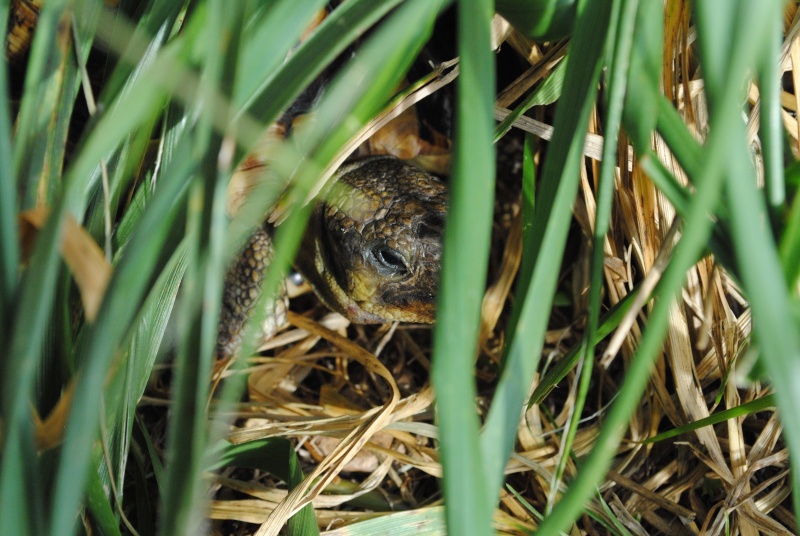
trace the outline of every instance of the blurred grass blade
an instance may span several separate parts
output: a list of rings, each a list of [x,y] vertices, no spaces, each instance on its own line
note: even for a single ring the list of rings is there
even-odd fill
[[[48,223],[38,239],[29,266],[15,295],[20,301],[10,331],[4,334],[8,358],[3,371],[3,411],[5,435],[0,473],[0,513],[6,525],[24,532],[43,533],[47,518],[38,470],[29,412],[31,403],[35,403],[33,384],[37,371],[49,357],[42,353],[55,292],[59,262],[60,227],[65,212],[80,203],[80,194],[74,190],[71,195],[56,201]],[[68,25],[60,25],[66,3],[57,0],[45,3],[39,15],[39,30],[34,35],[17,123],[13,157],[3,160],[3,165],[12,176],[3,178],[4,189],[11,189],[8,197],[4,191],[3,211],[4,240],[17,240],[16,227],[8,221],[16,216],[16,209],[34,206],[38,201],[44,204],[59,187],[55,180],[60,171],[63,145],[70,116],[74,88],[65,84],[64,69],[70,53]],[[16,279],[18,267],[4,263],[19,263],[15,248],[4,246],[10,256],[3,259],[3,299],[7,291],[6,265]],[[9,151],[7,99],[3,103],[3,151]],[[9,10],[6,2],[3,12],[5,17]],[[3,93],[7,90],[3,73]],[[62,105],[67,109],[64,114],[58,107]],[[23,206],[15,207],[19,198]]]
[[[251,95],[243,94],[241,103],[236,103],[240,110],[237,120],[245,114],[267,124],[275,120],[282,109],[298,97],[303,90],[357,37],[380,19],[391,9],[401,2],[398,0],[349,0],[334,10],[308,39],[302,43],[281,69],[259,84],[256,92]],[[265,43],[253,42],[257,48]]]
[[[42,361],[42,348],[51,308],[54,301],[59,259],[60,228],[65,208],[78,197],[74,195],[62,203],[56,203],[46,226],[39,236],[27,271],[20,282],[16,295],[19,300],[13,325],[4,338],[8,359],[4,366],[2,407],[5,434],[0,472],[0,512],[7,526],[42,534],[42,524],[46,522],[41,490],[36,489],[39,481],[29,410],[33,400],[33,384],[37,369]],[[50,121],[56,117],[55,112],[63,81],[60,69],[68,52],[68,36],[62,31],[56,45],[57,28],[67,2],[57,0],[44,4],[39,16],[39,30],[33,38],[24,90],[18,116],[13,157],[3,161],[6,175],[11,174],[10,181],[4,180],[4,187],[11,195],[4,198],[3,231],[13,231],[2,240],[17,240],[16,226],[8,220],[16,218],[17,209],[35,206],[39,192],[39,180],[47,154],[49,132],[45,130]],[[4,136],[3,150],[9,150],[7,100],[2,103],[5,120],[0,136]],[[6,268],[14,271],[3,275],[4,297],[12,274],[15,280],[19,271],[17,265]],[[14,247],[3,246],[12,254],[2,262],[19,262]],[[5,3],[4,18],[8,12],[8,3]],[[21,199],[22,207],[16,207],[17,199]],[[7,203],[11,211],[6,212]]]
[[[201,47],[203,67],[195,103],[189,103],[190,115],[199,117],[190,134],[193,153],[202,156],[199,160],[199,168],[191,186],[187,218],[188,258],[187,270],[182,289],[182,306],[178,313],[178,327],[183,336],[175,364],[176,373],[173,394],[173,414],[170,420],[167,441],[168,471],[160,527],[165,534],[192,534],[198,531],[203,521],[202,511],[206,500],[201,475],[208,431],[204,409],[208,395],[212,364],[215,354],[220,303],[223,292],[224,268],[223,249],[227,179],[232,171],[232,148],[223,151],[223,137],[230,135],[227,131],[217,132],[214,116],[216,112],[209,105],[217,95],[229,101],[238,63],[230,60],[238,56],[244,3],[229,4],[224,0],[211,0],[206,6],[203,28],[194,44]],[[222,119],[229,124],[231,116]],[[234,143],[230,136],[227,143]]]
[[[571,58],[566,68],[563,93],[557,107],[553,136],[544,165],[532,229],[531,241],[523,245],[523,266],[534,266],[531,275],[521,273],[517,288],[518,299],[513,312],[503,371],[489,413],[481,439],[486,484],[494,499],[501,486],[507,458],[515,439],[520,414],[528,394],[543,343],[572,212],[571,208],[577,193],[579,165],[582,161],[583,136],[575,136],[574,132],[585,132],[595,95],[611,9],[609,2],[585,2],[579,5],[574,37],[571,46]]]
[[[325,0],[315,0],[299,3],[293,0],[273,1],[266,11],[263,20],[257,21],[256,27],[247,33],[248,37],[241,50],[241,57],[237,58],[237,63],[247,68],[237,69],[233,98],[234,107],[247,106],[248,102],[264,93],[264,88],[269,83],[270,75],[274,74],[279,65],[284,62],[317,11],[325,7]],[[326,65],[327,62],[317,60],[317,64]],[[266,93],[272,95],[271,91]]]
[[[635,41],[628,43],[630,50],[622,54],[630,54],[630,59],[623,66],[611,65],[612,70],[611,76],[623,76],[627,79],[624,110],[625,116],[626,131],[635,146],[641,151],[650,148],[652,136],[658,121],[658,110],[657,101],[663,98],[660,92],[662,77],[664,30],[664,20],[663,7],[651,2],[624,1],[621,8],[626,11],[636,5],[636,26],[637,30],[634,34]],[[604,160],[614,154],[604,151]],[[621,27],[619,31],[628,31]]]
[[[104,84],[100,101],[108,103],[120,98],[124,92],[130,90],[131,84],[136,81],[138,75],[150,65],[167,40],[182,28],[186,6],[186,2],[167,2],[160,0],[150,0],[142,5],[128,7],[140,14],[130,35],[130,22],[126,15],[129,11],[123,8],[112,11],[105,9],[101,15],[101,22],[97,32],[103,44],[112,48],[118,56],[126,59],[117,63],[113,71]],[[81,18],[82,14],[79,10],[77,17]],[[128,0],[133,3],[138,0]],[[84,5],[79,3],[78,8]]]
[[[783,205],[787,199],[783,173],[784,148],[783,139],[784,134],[781,116],[781,104],[780,99],[781,91],[779,65],[783,28],[783,19],[782,12],[773,6],[773,16],[769,18],[770,27],[763,45],[762,54],[758,67],[759,89],[761,106],[759,134],[764,162],[765,191],[769,205],[775,207]]]
[[[796,315],[797,299],[791,300],[778,253],[768,222],[765,193],[757,188],[755,176],[744,135],[735,140],[738,150],[731,151],[727,169],[727,194],[734,216],[730,221],[737,263],[742,283],[753,312],[753,328],[760,351],[760,361],[774,386],[785,437],[792,462],[792,480],[794,489],[800,489],[800,418],[796,410],[800,405],[800,391],[797,387],[797,379],[800,375],[800,324]],[[771,2],[770,7],[758,6],[762,13],[772,11],[771,16],[779,16],[783,2]],[[794,512],[800,511],[800,493],[793,496]],[[761,62],[772,61],[765,46],[760,58]],[[748,12],[750,18],[757,16]],[[765,154],[771,150],[765,147]],[[769,19],[769,14],[761,17]]]
[[[19,272],[19,250],[17,220],[17,192],[13,162],[13,152],[11,136],[11,119],[9,113],[8,76],[7,62],[0,65],[0,164],[0,191],[0,342],[0,350],[7,355],[10,350],[7,346],[9,340],[10,328],[14,316],[13,307]],[[6,28],[8,23],[9,0],[0,0],[0,28]]]
[[[77,387],[62,448],[62,459],[56,479],[50,533],[64,533],[64,527],[69,527],[82,498],[73,491],[81,488],[89,468],[91,444],[96,436],[99,413],[99,399],[102,395],[104,382],[121,339],[129,329],[142,301],[162,248],[176,216],[176,209],[185,193],[188,175],[193,165],[185,150],[181,165],[169,170],[171,179],[161,185],[161,190],[152,199],[128,248],[126,255],[119,262],[113,274],[95,326],[89,331],[83,353],[82,368],[79,372]]]
[[[57,113],[62,93],[67,90],[63,85],[65,66],[70,49],[69,24],[60,24],[65,16],[68,3],[64,0],[54,0],[43,3],[36,22],[37,29],[32,40],[25,81],[25,85],[16,124],[13,166],[20,195],[22,199],[22,209],[34,208],[38,200],[45,204],[55,188],[51,181],[59,171],[45,169],[44,163],[50,159],[53,148],[50,142],[55,142],[52,137],[56,134],[52,122],[68,120],[69,113],[64,117]]]
[[[440,446],[444,477],[444,490],[448,533],[466,536],[490,534],[496,491],[492,486],[487,487],[484,466],[487,456],[481,456],[479,441],[479,422],[475,410],[476,387],[474,377],[474,357],[476,352],[480,310],[486,276],[494,195],[493,103],[495,93],[494,78],[485,74],[494,72],[494,60],[490,44],[491,0],[462,0],[458,5],[458,45],[460,58],[453,169],[447,220],[444,233],[443,261],[434,340],[431,379],[437,395],[441,439]]]

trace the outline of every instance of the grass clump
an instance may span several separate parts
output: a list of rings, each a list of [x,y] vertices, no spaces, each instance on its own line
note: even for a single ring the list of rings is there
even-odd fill
[[[347,1],[320,17],[325,2],[104,2],[0,2],[0,16],[11,20],[4,68],[0,70],[0,350],[3,354],[0,519],[17,534],[126,533],[310,534],[318,531],[374,534],[423,527],[428,533],[503,534],[580,530],[618,534],[785,533],[795,531],[799,404],[798,240],[797,3],[635,2],[572,2],[571,37],[535,42],[495,14],[491,2]],[[212,362],[224,269],[249,231],[279,202],[276,261],[266,289],[276,288],[301,240],[310,198],[353,150],[389,136],[381,151],[408,151],[398,125],[410,128],[417,163],[450,175],[451,196],[437,326],[350,326],[299,289],[282,332],[262,349],[250,343],[243,357],[226,369]],[[293,124],[291,137],[276,136],[276,121],[320,76],[329,81],[310,118]],[[230,178],[249,200],[229,222]],[[38,13],[29,46],[18,35],[23,14]]]

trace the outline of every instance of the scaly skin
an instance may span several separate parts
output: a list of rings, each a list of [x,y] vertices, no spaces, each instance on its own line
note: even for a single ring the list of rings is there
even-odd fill
[[[381,156],[368,158],[342,167],[313,212],[296,264],[324,304],[356,323],[382,323],[392,321],[433,323],[441,255],[441,243],[446,207],[446,187],[441,180],[394,157]],[[239,333],[251,311],[267,266],[272,257],[270,236],[259,228],[230,269],[226,280],[217,351],[220,356],[232,356],[241,343]],[[286,309],[286,297],[282,294],[270,307],[271,311],[263,327],[262,340],[270,338],[283,321]]]

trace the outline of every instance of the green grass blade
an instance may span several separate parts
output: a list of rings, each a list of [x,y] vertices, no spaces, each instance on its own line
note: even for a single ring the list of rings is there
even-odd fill
[[[723,89],[741,87],[747,71],[747,66],[753,63],[754,53],[743,40],[733,39],[733,49],[723,55],[715,54],[704,59],[708,61],[733,59],[734,66],[713,67],[710,71],[725,77],[707,86],[721,92],[714,95],[715,106],[711,116],[711,127],[704,158],[701,162],[700,173],[692,178],[697,190],[684,221],[682,237],[664,274],[657,290],[657,299],[641,341],[639,349],[626,374],[626,378],[592,451],[565,496],[539,528],[540,533],[549,534],[569,526],[579,515],[585,503],[595,492],[597,483],[604,477],[616,452],[630,416],[638,404],[649,376],[653,360],[659,355],[668,324],[670,300],[675,299],[684,281],[686,272],[698,258],[710,236],[712,223],[708,216],[719,202],[722,186],[733,160],[729,149],[736,140],[744,141],[744,126],[740,120],[737,93]],[[706,27],[719,24],[719,20],[712,17],[703,19],[699,24],[699,34],[708,47],[715,37],[727,43],[732,34],[748,31],[758,36],[763,27],[763,17],[748,16],[740,20],[747,30],[740,25],[720,31],[715,27],[713,31],[705,32]],[[747,152],[742,150],[738,152],[746,158]],[[710,5],[698,4],[708,9]]]
[[[320,26],[314,34],[304,41],[281,69],[270,76],[259,85],[259,90],[252,95],[243,95],[239,116],[248,115],[265,123],[269,123],[275,120],[279,112],[284,108],[283,103],[290,103],[299,96],[302,90],[306,87],[356,38],[384,16],[387,12],[398,4],[400,0],[358,0],[346,2],[333,12]]]
[[[667,431],[647,439],[642,442],[644,444],[654,443],[694,431],[705,426],[711,426],[731,419],[749,415],[775,407],[776,403],[776,398],[774,394],[771,394],[726,410],[720,411],[706,418]]]
[[[781,234],[779,250],[786,280],[790,287],[795,286],[800,275],[800,196],[795,196],[791,206],[786,217],[786,223]],[[796,163],[785,170],[787,182],[797,184],[800,180],[800,164]]]
[[[549,507],[554,503],[562,477],[567,465],[590,385],[595,357],[594,339],[600,316],[606,236],[609,232],[614,191],[617,144],[627,87],[632,84],[627,80],[631,73],[641,73],[646,80],[632,80],[634,84],[640,81],[639,88],[647,88],[649,96],[657,93],[660,76],[660,72],[651,73],[649,68],[653,63],[660,65],[660,49],[650,58],[646,57],[647,48],[643,47],[641,41],[634,46],[634,26],[648,28],[647,35],[654,43],[661,43],[661,38],[656,32],[655,37],[650,33],[663,27],[663,21],[659,20],[661,5],[648,4],[655,7],[648,10],[645,3],[640,7],[638,0],[615,2],[612,14],[612,22],[609,30],[610,58],[607,74],[608,85],[603,154],[598,182],[597,203],[591,262],[591,269],[586,329],[583,340],[579,386],[574,408],[568,422],[567,430],[562,439],[558,461],[552,477]],[[638,136],[649,139],[655,125],[656,115],[653,109],[648,122],[646,117],[640,117]],[[637,35],[641,38],[641,30]]]
[[[426,536],[445,536],[450,533],[445,523],[445,516],[444,507],[435,506],[416,509],[408,512],[398,512],[351,524],[344,527],[326,532],[325,534],[331,536],[371,536],[380,534],[396,536],[414,536],[422,534]]]
[[[583,139],[573,133],[584,132],[594,103],[611,7],[610,2],[586,2],[584,6],[579,6],[571,52],[571,59],[567,67],[562,95],[557,108],[553,137],[542,173],[542,183],[535,214],[531,241],[523,245],[523,267],[527,256],[536,261],[529,284],[520,278],[516,294],[524,298],[515,305],[516,321],[512,320],[504,367],[481,439],[486,482],[493,495],[499,491],[507,458],[515,440],[520,411],[526,400],[544,338],[571,216],[571,210],[578,188],[578,170],[582,157]]]
[[[182,306],[178,318],[180,332],[184,334],[175,365],[176,373],[172,414],[167,440],[169,470],[160,527],[167,534],[194,534],[202,524],[204,495],[201,490],[201,474],[207,437],[205,406],[209,391],[209,381],[216,345],[218,318],[224,276],[223,249],[225,214],[225,191],[232,161],[221,162],[221,149],[225,132],[215,131],[214,111],[207,105],[218,92],[225,100],[231,93],[237,63],[228,59],[237,57],[243,19],[243,4],[228,5],[222,0],[213,0],[208,4],[202,38],[195,43],[203,48],[203,69],[196,103],[191,103],[189,114],[200,118],[191,133],[194,154],[201,155],[198,173],[191,188],[187,220],[188,264],[182,291]]]
[[[83,354],[83,367],[80,372],[62,448],[62,458],[66,462],[60,464],[55,485],[50,533],[64,534],[80,504],[81,497],[73,491],[81,488],[89,468],[91,443],[96,436],[99,413],[99,402],[106,376],[120,341],[129,329],[143,297],[175,216],[176,206],[185,194],[188,174],[192,166],[186,150],[183,168],[176,167],[171,170],[171,180],[162,184],[161,189],[152,199],[128,248],[126,256],[121,259],[114,272],[95,325],[88,334]]]
[[[86,506],[94,523],[95,523],[102,534],[110,536],[117,536],[121,534],[119,528],[119,522],[116,517],[115,512],[106,493],[99,473],[90,472],[86,487]]]
[[[443,262],[434,339],[431,379],[437,394],[439,413],[441,459],[444,473],[444,490],[448,533],[466,536],[490,534],[496,489],[487,487],[479,441],[479,423],[474,406],[476,388],[473,376],[481,302],[486,275],[494,194],[493,104],[495,91],[493,78],[485,74],[494,72],[494,59],[491,52],[489,27],[492,14],[491,1],[463,1],[458,3],[458,22],[460,66],[454,147],[455,151],[447,221],[444,234]]]
[[[291,0],[281,0],[272,3],[268,8],[267,13],[248,34],[248,38],[242,47],[241,56],[236,62],[246,68],[237,70],[233,104],[238,107],[244,105],[264,92],[264,88],[281,63],[285,61],[293,46],[299,41],[299,37],[308,25],[315,12],[324,7],[325,2],[321,0],[306,1],[301,3]],[[317,58],[317,63],[324,65],[329,62]]]

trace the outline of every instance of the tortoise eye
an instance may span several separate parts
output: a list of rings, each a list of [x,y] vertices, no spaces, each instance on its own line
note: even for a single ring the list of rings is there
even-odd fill
[[[405,260],[400,253],[384,244],[379,244],[372,247],[370,256],[373,264],[377,267],[380,272],[389,275],[404,275],[409,271]]]

